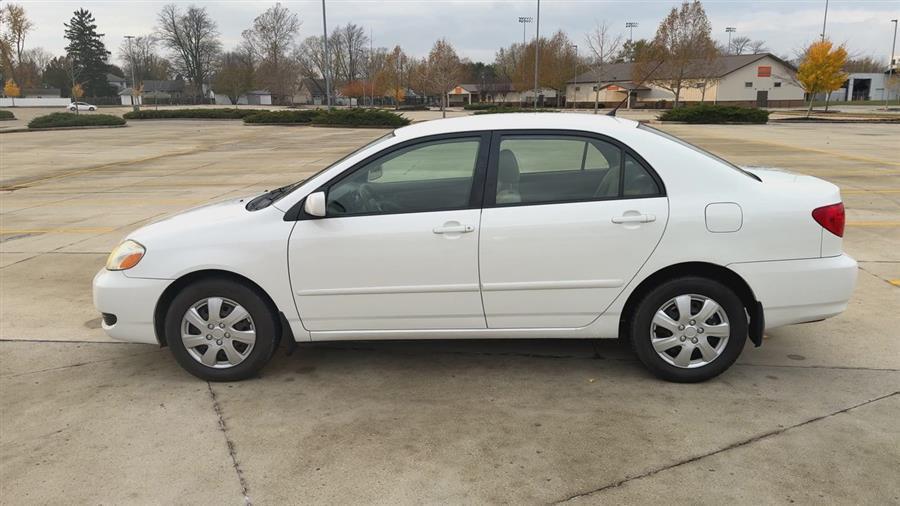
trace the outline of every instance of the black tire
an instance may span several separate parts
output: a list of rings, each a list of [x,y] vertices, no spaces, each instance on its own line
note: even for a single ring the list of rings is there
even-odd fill
[[[241,283],[225,279],[204,279],[189,285],[174,297],[167,311],[165,322],[165,331],[167,343],[178,363],[186,370],[199,378],[209,381],[239,381],[255,376],[267,363],[274,353],[277,344],[280,325],[276,310],[258,290]],[[219,297],[232,300],[244,308],[252,319],[256,334],[256,339],[252,349],[243,361],[236,365],[226,368],[215,368],[202,364],[192,357],[181,338],[182,319],[190,307],[199,301],[210,297]]]
[[[629,326],[630,338],[633,349],[643,364],[656,376],[667,381],[684,383],[701,382],[717,376],[729,368],[736,360],[744,347],[748,334],[748,322],[744,306],[740,298],[728,287],[711,279],[690,276],[674,279],[663,283],[649,292],[637,305]],[[691,368],[680,367],[668,362],[657,353],[651,341],[651,326],[655,314],[664,304],[678,296],[688,294],[698,295],[711,299],[717,303],[726,314],[730,330],[727,340],[716,358],[703,365]],[[681,350],[680,346],[668,352],[674,354]]]
[[[95,111],[95,108],[94,107],[90,107],[88,110],[92,112],[93,111]]]

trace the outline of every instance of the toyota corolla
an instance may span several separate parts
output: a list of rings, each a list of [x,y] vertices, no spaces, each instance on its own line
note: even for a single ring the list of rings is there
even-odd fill
[[[547,113],[487,115],[425,122],[395,130],[343,158],[311,178],[250,198],[225,201],[188,211],[133,231],[113,252],[94,280],[94,303],[103,316],[103,329],[116,339],[168,346],[183,368],[203,379],[229,381],[251,377],[267,363],[281,340],[308,341],[486,338],[627,338],[641,361],[659,378],[690,383],[719,375],[735,362],[748,340],[759,347],[766,329],[828,318],[843,312],[856,282],[857,263],[841,251],[845,214],[838,187],[817,178],[769,168],[742,168],[651,127],[621,118]]]

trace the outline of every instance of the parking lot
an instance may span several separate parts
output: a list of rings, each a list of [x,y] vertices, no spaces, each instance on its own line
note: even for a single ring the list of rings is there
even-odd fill
[[[233,121],[132,121],[127,128],[0,134],[0,482],[3,503],[498,503],[586,503],[666,501],[670,503],[900,503],[900,430],[900,164],[896,146],[900,128],[895,124],[775,124],[754,126],[672,125],[660,127],[740,164],[774,166],[821,177],[840,185],[848,212],[844,249],[860,262],[859,282],[848,311],[832,320],[771,330],[761,348],[747,347],[736,365],[717,379],[693,386],[656,381],[625,347],[614,341],[463,341],[302,344],[292,357],[280,350],[259,379],[233,384],[205,383],[180,370],[167,349],[110,341],[91,302],[91,280],[109,252],[128,232],[152,220],[210,201],[252,194],[304,178],[385,131],[376,129],[249,126]]]

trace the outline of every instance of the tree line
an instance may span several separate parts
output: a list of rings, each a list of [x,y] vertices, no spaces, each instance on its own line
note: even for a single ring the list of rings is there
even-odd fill
[[[475,62],[460,56],[446,38],[437,39],[427,55],[419,57],[408,54],[401,46],[375,47],[364,28],[351,22],[334,28],[327,38],[330,58],[326,59],[324,36],[299,37],[302,21],[297,13],[278,3],[254,18],[235,47],[224,49],[218,25],[204,6],[163,5],[150,32],[123,41],[116,50],[121,67],[109,62],[112,52],[107,49],[92,12],[78,8],[63,29],[67,43],[64,56],[53,56],[41,47],[27,48],[27,35],[35,28],[22,5],[7,2],[0,10],[0,75],[18,88],[55,87],[68,96],[108,97],[116,92],[105,79],[108,72],[128,80],[138,94],[143,81],[183,78],[187,94],[202,102],[211,88],[237,102],[238,97],[254,89],[268,89],[277,105],[290,103],[303,78],[320,79],[330,77],[338,94],[365,102],[383,96],[398,104],[415,94],[440,98],[441,107],[446,106],[447,93],[460,83],[495,85],[496,94],[508,90],[520,92],[533,89],[535,56],[539,53],[538,86],[563,93],[569,80],[586,73],[599,83],[608,65],[633,61],[631,77],[632,82],[645,82],[672,91],[677,106],[684,88],[699,88],[702,94],[717,70],[722,55],[766,52],[765,42],[744,36],[733,37],[727,45],[714,41],[701,1],[693,0],[672,8],[651,39],[627,40],[603,21],[578,41],[561,30],[547,36],[497,49],[493,63]],[[871,69],[877,64],[871,57],[845,58],[841,66],[844,70]],[[788,60],[800,65],[809,56],[809,48]]]

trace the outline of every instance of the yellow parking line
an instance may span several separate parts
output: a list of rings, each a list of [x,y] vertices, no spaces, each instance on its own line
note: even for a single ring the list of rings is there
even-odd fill
[[[900,221],[850,221],[846,222],[846,226],[863,227],[896,227],[900,226]]]
[[[854,194],[877,193],[885,193],[889,194],[900,193],[900,189],[846,189],[848,190],[842,189],[841,192],[843,194]]]
[[[900,287],[900,279],[892,279],[888,281],[891,284],[895,286]]]
[[[21,229],[16,229],[0,228],[0,234],[4,235],[17,234],[59,233],[78,234],[107,233],[117,229],[114,227],[59,227],[57,228],[43,228]]]

